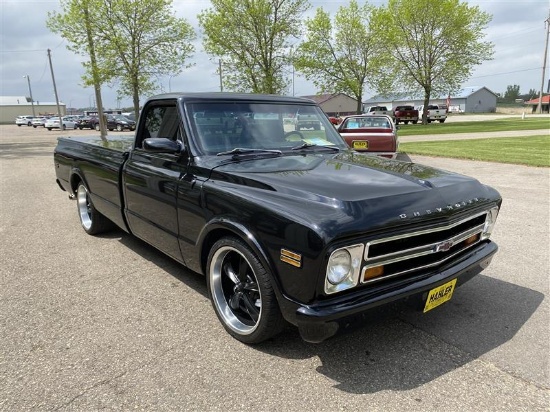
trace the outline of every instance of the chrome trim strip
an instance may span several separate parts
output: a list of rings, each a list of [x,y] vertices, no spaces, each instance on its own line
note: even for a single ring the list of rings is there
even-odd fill
[[[448,256],[441,260],[425,265],[419,266],[403,271],[388,275],[382,276],[365,281],[362,280],[364,276],[364,271],[373,266],[364,266],[361,272],[360,281],[361,284],[368,284],[378,282],[384,280],[390,279],[394,277],[398,276],[414,271],[431,267],[436,266],[452,258],[475,245],[481,242],[481,238],[477,242],[473,243],[458,251]],[[379,265],[373,265],[376,266],[381,266]]]
[[[431,229],[427,229],[415,232],[398,235],[385,238],[377,239],[367,242],[365,250],[364,260],[367,261],[374,259],[378,259],[379,257],[369,259],[368,254],[371,245],[389,242],[395,240],[417,236],[447,230],[477,218],[478,217],[483,215],[487,216],[490,211],[484,211],[449,225],[445,226],[441,226],[436,228]]]
[[[451,242],[455,244],[459,243],[470,237],[483,231],[484,224],[482,224],[451,237],[437,242],[424,245],[413,248],[378,256],[374,258],[368,259],[369,264],[368,267],[379,266],[382,260],[385,264],[394,263],[398,261],[439,252],[433,249],[438,245],[445,242]],[[384,260],[390,258],[389,262]]]

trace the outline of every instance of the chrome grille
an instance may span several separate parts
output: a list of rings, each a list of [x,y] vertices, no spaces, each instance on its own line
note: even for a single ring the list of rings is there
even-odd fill
[[[452,224],[381,239],[377,239],[367,243],[364,254],[364,260],[360,278],[363,284],[377,282],[407,273],[439,265],[481,241],[481,237],[487,216],[487,212],[483,212]],[[384,266],[384,274],[370,279],[365,279],[365,273],[368,268]]]

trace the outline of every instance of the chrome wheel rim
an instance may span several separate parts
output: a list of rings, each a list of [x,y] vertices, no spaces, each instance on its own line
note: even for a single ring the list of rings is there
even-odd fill
[[[256,330],[261,318],[262,310],[260,290],[255,273],[246,257],[238,250],[229,246],[224,246],[216,251],[213,257],[210,272],[210,286],[213,303],[226,326],[236,333],[242,335],[249,335]]]
[[[87,189],[83,185],[79,185],[77,192],[77,204],[81,223],[85,230],[89,230],[92,224],[91,211],[91,207],[90,203]]]

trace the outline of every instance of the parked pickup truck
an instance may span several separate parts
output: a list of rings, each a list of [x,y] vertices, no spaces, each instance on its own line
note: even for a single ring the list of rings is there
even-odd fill
[[[398,124],[401,122],[407,124],[410,122],[417,125],[419,118],[419,112],[413,107],[415,106],[406,105],[404,106],[397,106],[393,111],[393,115],[395,119],[395,123]]]
[[[393,120],[393,112],[390,110],[385,106],[364,106],[363,110],[363,114],[372,115],[385,115],[390,116]]]
[[[440,123],[444,123],[447,117],[447,112],[446,108],[441,108],[437,105],[427,105],[427,122],[430,123],[433,121],[439,121]],[[418,107],[419,118],[423,120],[424,104]]]
[[[408,162],[396,161],[350,150],[318,105],[307,99],[267,95],[219,93],[171,94],[152,97],[144,105],[134,137],[119,135],[103,139],[98,136],[60,137],[53,156],[57,183],[74,200],[83,231],[93,236],[116,226],[154,246],[189,269],[204,274],[213,309],[228,334],[248,344],[261,342],[279,333],[287,322],[297,326],[303,340],[320,343],[361,318],[365,311],[403,299],[419,303],[419,309],[427,313],[457,294],[454,289],[487,268],[498,248],[490,239],[502,200],[498,192],[472,178]],[[316,117],[320,130],[297,131],[283,119],[294,118],[299,114]]]

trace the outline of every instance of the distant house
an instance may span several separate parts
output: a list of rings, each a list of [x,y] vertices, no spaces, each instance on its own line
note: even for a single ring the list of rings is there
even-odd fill
[[[327,115],[332,116],[354,114],[357,112],[357,100],[343,93],[337,93],[333,94],[325,94],[302,96],[300,97],[311,99],[317,103]]]
[[[550,99],[550,95],[544,95],[546,96],[542,96],[542,112],[545,113],[550,113],[549,107]],[[539,97],[537,97],[525,102],[525,105],[531,105],[532,107],[532,111],[533,113],[537,112],[538,107],[539,103]]]
[[[34,107],[34,114],[35,116],[50,114],[57,114],[57,104],[54,102],[43,102],[35,101],[31,103],[30,98],[23,96],[0,96],[0,123],[6,124],[7,123],[14,123],[17,116],[22,115],[33,115],[33,105]],[[66,107],[65,103],[60,103],[60,108],[62,116],[66,114]]]
[[[455,112],[478,113],[496,112],[497,95],[486,87],[481,87],[473,86],[471,87],[465,87],[455,94],[449,95],[441,95],[433,96],[430,100],[430,104],[441,104],[446,105],[449,98],[449,112]],[[418,106],[424,104],[422,97],[415,96],[415,97],[402,93],[397,93],[386,96],[378,95],[363,102],[363,106],[381,105],[391,109],[399,105],[411,105]]]

